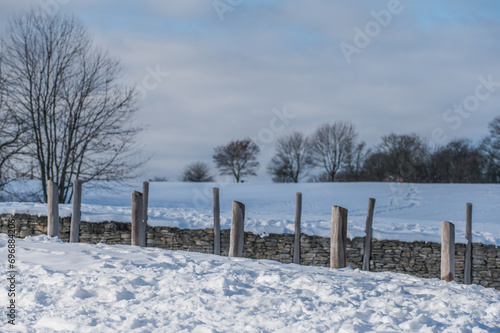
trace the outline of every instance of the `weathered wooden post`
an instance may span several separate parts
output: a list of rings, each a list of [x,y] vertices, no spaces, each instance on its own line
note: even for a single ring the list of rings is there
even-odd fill
[[[142,195],[143,193],[143,220],[141,226],[141,238],[144,238],[144,246],[147,246],[147,231],[148,211],[149,187],[149,182],[143,182]]]
[[[347,260],[346,255],[347,226],[347,209],[343,208],[339,206],[333,206],[332,209],[331,236],[330,264],[330,268],[345,268]]]
[[[59,237],[59,223],[58,200],[58,186],[53,180],[48,180],[47,183],[48,188],[47,191],[48,213],[47,220],[47,232],[48,236],[53,237]]]
[[[472,203],[466,203],[466,218],[465,237],[467,240],[465,257],[464,280],[464,284],[472,284]]]
[[[443,221],[441,225],[441,279],[449,282],[454,280],[455,276],[455,227],[453,223],[447,221]]]
[[[245,206],[242,202],[233,201],[232,206],[232,218],[231,225],[230,238],[229,257],[243,257],[244,232],[244,226]]]
[[[81,215],[81,210],[82,188],[82,181],[76,178],[73,183],[73,201],[71,221],[70,232],[70,241],[71,243],[75,242],[79,242],[79,235]]]
[[[365,238],[364,253],[363,257],[362,270],[367,271],[371,270],[370,269],[371,245],[372,235],[372,230],[373,216],[375,204],[375,198],[370,198],[369,200],[366,220],[365,229],[366,234]]]
[[[219,192],[219,188],[215,187],[213,189],[213,203],[214,225],[214,254],[219,255],[220,255],[221,238],[220,223],[220,209]]]
[[[145,240],[142,236],[141,228],[142,228],[141,224],[143,223],[143,197],[142,193],[136,191],[132,191],[132,210],[131,241],[131,245],[144,246]]]
[[[300,242],[301,234],[301,222],[302,200],[302,193],[297,191],[296,196],[296,201],[295,224],[294,232],[293,263],[296,264],[300,264],[300,258],[301,246]]]

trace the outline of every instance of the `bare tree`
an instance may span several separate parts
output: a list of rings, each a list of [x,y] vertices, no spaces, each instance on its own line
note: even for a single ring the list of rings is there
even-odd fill
[[[16,162],[18,162],[19,154],[23,147],[21,143],[21,137],[26,130],[24,126],[17,121],[16,115],[6,102],[8,96],[7,85],[7,81],[3,73],[2,65],[3,59],[2,54],[0,54],[0,190],[8,183],[10,179],[19,176],[19,169]]]
[[[325,182],[330,182],[329,177],[329,175],[325,172],[320,172],[319,174],[311,176],[308,180],[308,182],[316,182],[320,183]]]
[[[475,147],[469,139],[455,139],[444,146],[440,147],[430,155],[427,167],[430,181],[436,183],[469,183],[480,182],[482,179],[482,172],[484,168],[483,159],[477,147]]]
[[[295,132],[287,136],[280,137],[277,142],[275,157],[272,158],[268,167],[268,173],[271,175],[274,182],[293,182],[297,183],[306,175],[313,164],[310,152],[310,146],[309,141],[301,132]]]
[[[388,171],[390,168],[391,161],[387,154],[379,151],[375,150],[369,152],[363,164],[363,170],[362,172],[366,180],[373,181],[384,181],[389,175]]]
[[[210,173],[210,169],[207,163],[201,162],[194,162],[189,164],[183,169],[182,176],[182,180],[185,182],[212,182],[214,179]]]
[[[378,152],[381,153],[387,157],[388,168],[386,171],[388,176],[402,179],[406,181],[418,181],[418,170],[425,164],[425,160],[428,154],[429,149],[427,145],[418,135],[413,133],[408,135],[398,135],[393,133],[382,137],[382,142],[378,148]]]
[[[257,156],[261,149],[250,139],[245,139],[243,140],[234,140],[226,145],[214,148],[214,152],[213,159],[221,175],[230,175],[234,176],[237,183],[241,182],[241,177],[248,175],[255,176],[260,163],[257,160]]]
[[[354,148],[357,135],[354,125],[346,122],[336,122],[332,124],[323,124],[314,132],[310,140],[311,144],[311,155],[316,166],[323,168],[328,176],[328,181],[332,182],[335,181],[335,175],[348,161]]]
[[[484,172],[484,180],[487,182],[491,182],[496,183],[500,182],[500,117],[496,117],[493,121],[490,122],[489,126],[490,135],[483,140],[479,148],[485,164],[483,174]]]
[[[490,132],[490,135],[494,143],[496,149],[500,150],[500,115],[493,120],[489,123],[488,127]]]
[[[360,181],[362,176],[363,166],[365,160],[370,151],[365,151],[366,142],[362,141],[356,145],[351,153],[348,157],[346,163],[345,170],[344,172],[346,181]]]
[[[150,179],[149,178],[149,182],[167,182],[169,181],[167,177],[160,176],[156,176],[154,177]]]
[[[72,16],[48,15],[39,9],[34,9],[11,19],[3,43],[5,54],[4,63],[9,89],[8,100],[20,124],[25,124],[28,130],[25,140],[26,165],[34,159],[37,170],[36,177],[40,179],[46,200],[46,180],[52,180],[59,184],[59,202],[69,202],[72,194],[72,182],[76,177],[86,182],[93,180],[122,180],[135,176],[134,172],[141,162],[137,160],[135,138],[140,128],[131,124],[132,117],[137,109],[137,99],[133,88],[122,86],[116,81],[120,73],[120,63],[93,45],[89,35],[79,20]]]
[[[479,147],[479,150],[483,159],[484,163],[483,178],[484,182],[491,183],[500,183],[500,150],[494,148],[494,142],[490,136],[483,139]]]

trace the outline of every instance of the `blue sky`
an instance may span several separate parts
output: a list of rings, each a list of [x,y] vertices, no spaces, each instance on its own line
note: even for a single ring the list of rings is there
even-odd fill
[[[309,134],[323,122],[350,121],[356,125],[360,138],[370,146],[378,144],[381,136],[391,133],[419,133],[431,144],[444,143],[459,136],[479,140],[487,133],[487,124],[500,113],[500,88],[496,88],[471,111],[461,113],[452,108],[474,95],[481,78],[500,83],[500,2],[495,0],[465,1],[398,1],[259,0],[223,0],[231,9],[219,15],[212,0],[154,1],[84,0],[7,0],[0,3],[0,32],[4,31],[8,16],[33,4],[74,14],[84,22],[96,43],[120,59],[123,67],[122,81],[126,84],[151,87],[142,102],[136,121],[149,126],[140,136],[145,155],[152,155],[145,178],[158,176],[176,180],[185,164],[200,160],[210,163],[214,147],[234,139],[257,138],[262,149],[259,175],[249,181],[271,181],[265,169],[274,152],[274,142],[280,136],[297,130]],[[347,59],[341,48],[342,43],[356,46],[356,30],[366,32],[367,27],[374,29],[368,43]],[[279,131],[269,131],[277,111],[294,115]],[[390,6],[397,6],[399,12],[392,14],[386,27],[377,22],[373,13],[388,13]],[[157,82],[148,77],[156,70],[163,73]]]

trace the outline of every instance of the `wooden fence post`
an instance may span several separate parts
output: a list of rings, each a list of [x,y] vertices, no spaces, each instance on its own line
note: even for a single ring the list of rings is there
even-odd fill
[[[53,180],[48,180],[47,183],[48,188],[47,195],[48,208],[47,225],[47,232],[48,236],[53,237],[59,237],[59,223],[58,200],[58,186]]]
[[[144,246],[147,246],[147,231],[148,211],[149,187],[149,182],[143,182],[142,192],[143,196],[143,220],[141,226],[141,236],[144,240]]]
[[[465,237],[467,240],[465,257],[464,280],[464,284],[472,284],[472,203],[466,203],[466,218]]]
[[[372,226],[374,209],[376,200],[374,198],[370,198],[369,200],[366,220],[365,229],[366,234],[365,239],[364,253],[363,257],[362,270],[367,271],[371,270],[370,269],[371,246],[372,234]]]
[[[302,193],[297,191],[296,196],[296,201],[295,224],[294,232],[293,263],[296,264],[300,264],[300,258],[301,246],[300,242],[301,234],[301,223],[302,201]]]
[[[144,246],[144,242],[145,240],[142,236],[141,230],[143,221],[143,197],[142,193],[136,191],[132,191],[132,210],[131,241],[131,245]]]
[[[81,216],[81,210],[82,188],[82,181],[76,178],[73,183],[73,201],[71,221],[70,232],[70,242],[72,243],[79,242],[79,236]]]
[[[233,201],[232,206],[232,218],[231,225],[230,238],[229,257],[243,257],[244,232],[244,226],[245,206],[242,202]]]
[[[443,221],[441,225],[441,279],[449,282],[454,280],[455,276],[455,227],[453,223],[447,221]]]
[[[339,206],[333,206],[332,209],[331,236],[330,264],[330,268],[345,268],[347,260],[346,255],[347,226],[347,209],[343,208]]]
[[[214,225],[214,254],[219,255],[220,255],[221,238],[220,223],[220,209],[219,192],[219,188],[215,187],[213,189],[213,203]]]

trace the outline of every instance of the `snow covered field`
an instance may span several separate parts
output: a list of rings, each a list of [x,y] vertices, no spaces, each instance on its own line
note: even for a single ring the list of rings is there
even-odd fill
[[[171,226],[183,228],[200,229],[212,227],[212,187],[220,187],[221,201],[221,228],[230,229],[231,200],[242,201],[246,206],[245,230],[260,234],[273,233],[292,233],[295,210],[295,192],[303,192],[302,229],[304,233],[329,237],[330,233],[331,205],[341,205],[349,210],[348,237],[364,236],[364,231],[367,205],[370,197],[376,198],[374,221],[374,237],[381,239],[395,239],[408,241],[419,240],[440,242],[440,224],[444,219],[456,223],[457,242],[465,243],[465,206],[467,202],[473,203],[473,241],[488,244],[500,245],[500,184],[418,184],[396,183],[305,183],[295,184],[173,183],[150,182],[149,224],[156,226]],[[91,189],[86,185],[83,195],[82,220],[97,222],[108,220],[129,222],[131,214],[131,190],[141,190],[142,183],[120,186],[115,191]],[[47,208],[44,204],[5,202],[0,204],[0,213],[27,213],[47,215]],[[70,216],[71,205],[61,205],[60,216]]]
[[[396,332],[500,332],[500,292],[475,285],[468,286],[392,273],[371,273],[348,269],[336,270],[320,267],[286,265],[271,261],[221,257],[212,255],[118,245],[69,244],[43,235],[16,240],[16,296],[17,314],[15,326],[9,325],[5,315],[0,317],[1,332],[255,332],[369,332],[373,331]],[[0,258],[6,262],[8,237],[4,233],[0,237]],[[1,307],[8,304],[7,282],[4,274],[0,296]]]

